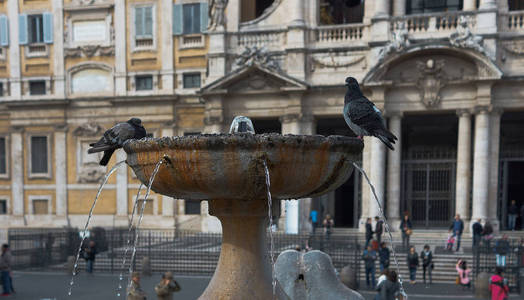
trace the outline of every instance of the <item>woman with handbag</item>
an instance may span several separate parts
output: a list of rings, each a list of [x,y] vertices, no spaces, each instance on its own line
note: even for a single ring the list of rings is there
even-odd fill
[[[407,250],[409,249],[409,244],[410,236],[412,233],[412,223],[410,219],[408,214],[406,213],[403,218],[400,224],[400,229],[402,233],[403,248]]]

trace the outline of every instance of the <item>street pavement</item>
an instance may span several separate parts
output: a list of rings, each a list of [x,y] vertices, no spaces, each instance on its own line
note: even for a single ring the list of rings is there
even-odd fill
[[[16,294],[2,298],[7,299],[32,300],[60,300],[64,299],[85,300],[126,299],[122,297],[117,297],[118,274],[108,274],[102,273],[90,275],[82,273],[75,277],[75,282],[71,296],[68,296],[68,289],[71,276],[63,273],[39,272],[14,272],[13,277]],[[405,286],[410,300],[428,300],[475,299],[472,291],[465,290],[454,284],[435,284],[427,288],[421,283],[411,286],[408,282]],[[192,300],[199,297],[209,282],[210,277],[188,276],[174,276],[182,288],[180,292],[175,293],[175,299]],[[156,299],[154,292],[154,286],[160,281],[160,273],[152,276],[142,278],[141,284],[143,289],[148,295],[148,299]],[[372,290],[364,288],[358,291],[368,300],[374,299],[376,292]],[[513,293],[509,299],[513,300],[522,299],[519,295]],[[127,284],[127,279],[123,278],[123,286]],[[360,285],[365,287],[365,282]]]

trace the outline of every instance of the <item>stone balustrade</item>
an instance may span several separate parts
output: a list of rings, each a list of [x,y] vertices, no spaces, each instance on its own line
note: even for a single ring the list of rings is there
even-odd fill
[[[260,31],[238,32],[237,35],[237,45],[242,48],[245,47],[252,47],[254,46],[259,47],[265,47],[269,49],[278,48],[286,44],[285,38],[285,34],[283,31],[275,30],[269,31]]]
[[[513,11],[509,12],[504,16],[502,17],[503,23],[503,30],[510,31],[523,31],[524,29],[524,10],[522,11]]]
[[[476,19],[474,13],[461,11],[459,12],[451,12],[431,14],[417,14],[391,18],[391,27],[392,31],[398,30],[403,24],[413,38],[421,37],[426,39],[425,34],[431,34],[434,38],[436,34],[449,35],[450,33],[455,31],[458,25],[458,21],[461,16],[465,16],[468,20],[469,25],[473,32],[476,25]]]
[[[367,26],[363,24],[346,24],[342,25],[338,25],[322,26],[313,29],[314,35],[314,39],[318,45],[323,45],[321,44],[329,45],[338,44],[336,43],[346,44],[347,42],[354,41],[363,40],[366,35],[367,30]]]

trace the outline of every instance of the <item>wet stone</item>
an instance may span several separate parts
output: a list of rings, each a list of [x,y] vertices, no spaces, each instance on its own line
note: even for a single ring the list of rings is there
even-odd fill
[[[304,253],[293,250],[287,250],[280,254],[275,264],[275,271],[277,279],[283,289],[290,299],[311,300],[316,299],[329,300],[333,299],[360,300],[365,300],[361,295],[345,286],[339,279],[336,274],[330,258],[327,254],[317,250]]]

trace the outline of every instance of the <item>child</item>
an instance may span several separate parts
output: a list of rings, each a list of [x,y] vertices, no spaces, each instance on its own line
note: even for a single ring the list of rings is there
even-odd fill
[[[451,251],[452,251],[455,240],[455,238],[451,232],[448,236],[446,250]]]

